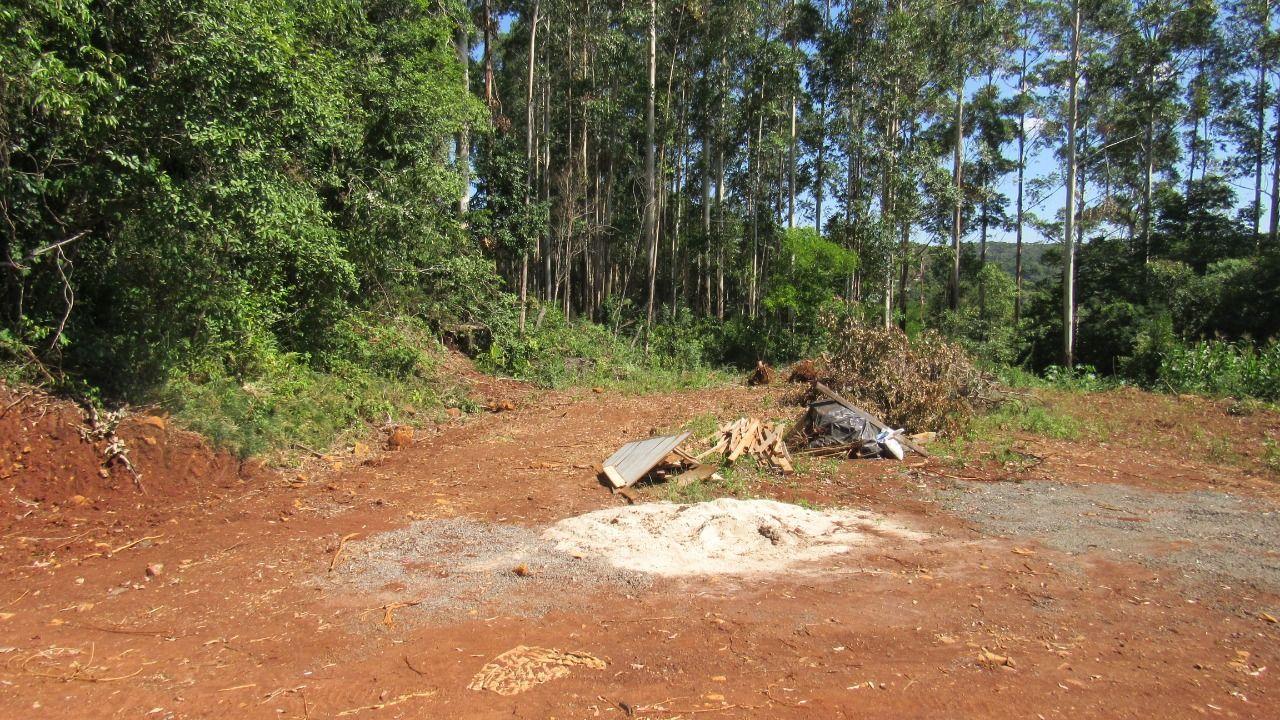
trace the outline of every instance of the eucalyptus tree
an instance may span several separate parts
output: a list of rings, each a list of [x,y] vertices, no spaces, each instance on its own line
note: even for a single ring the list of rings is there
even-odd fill
[[[1050,6],[1046,0],[1014,0],[1007,9],[1015,16],[1016,38],[1013,48],[1013,72],[1016,78],[1016,91],[1012,98],[1012,112],[1016,117],[1016,193],[1014,225],[1015,237],[1015,255],[1013,320],[1016,327],[1022,316],[1023,255],[1024,229],[1027,224],[1025,196],[1028,153],[1035,138],[1029,130],[1028,121],[1036,121],[1035,128],[1043,125],[1043,103],[1036,91],[1037,68],[1047,52],[1042,40],[1047,29],[1045,24],[1050,16]]]

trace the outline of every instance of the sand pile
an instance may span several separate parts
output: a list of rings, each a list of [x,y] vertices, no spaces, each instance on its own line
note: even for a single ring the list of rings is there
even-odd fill
[[[740,500],[727,498],[689,505],[657,503],[606,509],[557,522],[542,535],[560,552],[603,559],[617,568],[663,576],[769,573],[783,571],[790,566],[837,555],[881,538],[918,539],[924,537],[873,513],[854,510],[814,510],[771,500]]]

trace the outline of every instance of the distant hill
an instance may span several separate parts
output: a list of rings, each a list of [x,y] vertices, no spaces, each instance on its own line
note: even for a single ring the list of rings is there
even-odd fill
[[[1043,260],[1044,252],[1053,246],[1047,244],[1033,243],[1023,243],[1023,274],[1024,284],[1034,284],[1057,270],[1046,265]],[[988,261],[996,264],[1012,277],[1015,269],[1015,252],[1016,244],[1012,242],[1002,242],[988,241],[987,246],[987,257]],[[977,251],[975,242],[973,251]]]

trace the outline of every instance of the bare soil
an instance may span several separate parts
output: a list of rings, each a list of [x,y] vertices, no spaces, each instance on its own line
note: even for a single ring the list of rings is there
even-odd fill
[[[560,520],[624,503],[597,482],[593,466],[621,444],[699,416],[792,415],[782,387],[738,388],[633,397],[583,391],[539,393],[515,384],[488,380],[481,390],[517,408],[419,429],[410,447],[393,453],[356,448],[291,472],[269,472],[217,453],[163,421],[134,419],[121,431],[142,474],[144,495],[122,467],[100,474],[103,445],[78,433],[83,417],[71,406],[33,397],[0,414],[0,509],[0,718],[260,718],[618,718],[1191,717],[1273,718],[1280,689],[1277,481],[1256,450],[1280,429],[1275,413],[1230,414],[1224,404],[1123,392],[1055,399],[1107,420],[1106,440],[1054,441],[1019,436],[1015,446],[1038,462],[1013,468],[983,461],[961,468],[939,461],[813,463],[800,476],[751,481],[751,495],[875,513],[926,537],[887,535],[798,573],[639,578],[581,557],[582,567],[537,551],[542,530]],[[486,663],[520,645],[561,650],[533,655],[574,660],[515,696],[467,688]],[[1238,456],[1197,432],[1207,424],[1229,434]],[[658,484],[638,489],[640,502],[660,500],[666,491]],[[509,546],[533,550],[508,559]]]

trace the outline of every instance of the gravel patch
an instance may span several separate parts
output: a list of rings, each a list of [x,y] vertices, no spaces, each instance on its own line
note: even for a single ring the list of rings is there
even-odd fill
[[[650,586],[651,576],[618,568],[596,558],[556,550],[552,541],[541,538],[541,529],[457,519],[418,521],[404,528],[346,544],[342,564],[320,582],[370,593],[384,592],[400,601],[421,600],[417,605],[397,612],[396,618],[405,613],[446,622],[465,617],[483,607],[487,612],[535,618],[549,611],[579,601],[585,592],[606,588],[622,593],[635,593]]]
[[[422,520],[400,529],[347,543],[337,568],[312,580],[316,586],[383,596],[387,603],[414,603],[410,606],[398,605],[395,614],[447,622],[482,613],[537,617],[553,609],[580,606],[594,591],[607,590],[614,596],[639,594],[660,577],[724,575],[734,576],[800,571],[803,563],[839,555],[886,538],[916,540],[925,537],[869,512],[852,510],[813,510],[777,501],[724,499],[688,505],[657,503],[611,508],[563,520],[545,529],[458,519]]]
[[[1097,551],[1150,566],[1164,565],[1179,568],[1191,580],[1243,583],[1264,591],[1280,592],[1280,507],[1266,501],[1210,491],[1163,493],[1115,484],[1075,485],[1052,482],[1022,483],[961,483],[942,493],[943,507],[1003,536],[1033,538],[1053,548],[1075,554]]]

